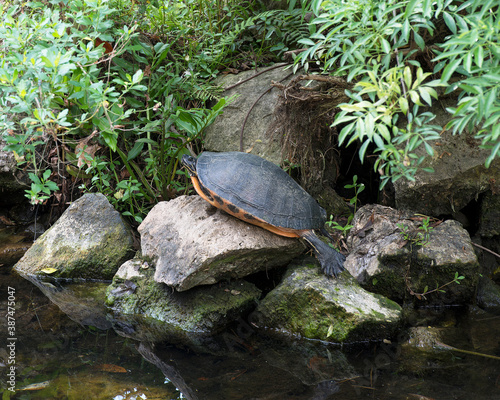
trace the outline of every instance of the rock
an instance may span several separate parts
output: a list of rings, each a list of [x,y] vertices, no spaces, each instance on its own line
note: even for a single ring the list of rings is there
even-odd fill
[[[490,149],[479,149],[480,142],[469,137],[465,132],[461,135],[453,135],[449,130],[441,134],[439,145],[434,145],[435,157],[425,162],[422,166],[434,168],[435,173],[418,172],[415,177],[415,181],[400,179],[394,183],[396,204],[396,208],[432,216],[451,215],[459,211],[480,194],[494,187],[497,194],[500,190],[500,160],[498,156],[487,170],[484,166],[485,160],[490,154]],[[435,122],[444,127],[452,116],[440,107],[436,107],[432,110],[437,114]],[[456,99],[451,99],[449,105],[456,106]],[[418,153],[417,156],[425,154],[425,149],[421,149],[422,154]]]
[[[298,265],[289,268],[281,283],[262,300],[257,308],[256,313],[260,314],[260,327],[265,327],[285,334],[302,336],[311,339],[338,342],[353,342],[357,340],[370,340],[381,339],[391,335],[399,323],[401,315],[401,309],[398,304],[380,295],[370,293],[361,288],[358,283],[344,272],[338,279],[329,279],[320,272],[318,268],[307,265]]]
[[[121,264],[130,257],[133,243],[131,233],[119,214],[102,194],[86,194],[71,204],[55,224],[36,240],[32,246],[13,268],[21,274],[37,274],[44,275],[48,274],[52,277],[58,277],[82,279],[111,279]]]
[[[126,262],[120,267],[107,291],[107,304],[112,307],[118,315],[135,315],[140,314],[164,323],[164,330],[171,334],[188,332],[212,334],[221,330],[254,305],[260,296],[260,290],[249,282],[239,281],[206,287],[199,287],[180,293],[162,283],[158,283],[153,279],[154,269],[142,260],[135,259]]]
[[[272,81],[281,81],[290,74],[290,70],[284,70],[285,65],[270,70],[252,78],[257,73],[253,70],[244,72],[235,75],[227,75],[219,79],[217,83],[226,88],[245,80],[249,80],[223,93],[225,97],[236,95],[240,96],[225,108],[224,113],[216,119],[214,123],[206,129],[204,146],[207,151],[240,151],[240,142],[241,130],[244,125],[243,138],[243,151],[249,151],[279,165],[282,161],[279,141],[271,140],[266,134],[268,127],[272,122],[274,110],[280,91],[271,86]],[[269,88],[271,90],[259,99]]]
[[[420,301],[429,296],[432,301],[457,304],[470,302],[473,298],[478,278],[479,266],[469,235],[456,221],[448,220],[437,225],[430,232],[427,243],[417,236],[425,234],[419,221],[422,217],[378,205],[369,205],[361,208],[356,214],[353,220],[353,226],[347,240],[351,252],[347,258],[344,266],[358,281],[367,290],[382,294],[396,301],[401,301],[408,297],[411,290]],[[441,286],[445,293],[437,291],[427,296],[420,295],[427,290],[433,290]],[[452,282],[456,274],[466,277],[458,284]]]
[[[494,194],[491,192],[487,192],[484,196],[481,203],[480,220],[480,226],[478,232],[480,236],[489,238],[500,235],[500,194]]]
[[[173,200],[159,203],[151,210],[138,229],[141,236],[142,256],[153,259],[156,265],[155,280],[173,287],[179,291],[187,290],[198,285],[213,284],[222,280],[240,278],[255,272],[272,267],[287,265],[290,260],[304,251],[304,247],[299,240],[281,237],[258,227],[243,222],[213,207],[199,196],[181,196]]]
[[[316,386],[318,389],[328,381],[337,382],[354,378],[358,376],[357,372],[349,361],[344,351],[340,348],[336,349],[330,343],[307,340],[303,340],[300,338],[287,338],[286,341],[274,340],[264,347],[260,345],[262,355],[268,365],[280,371],[286,372],[295,377],[297,381],[302,382],[310,386]],[[321,398],[329,398],[326,396]]]
[[[489,312],[499,315],[500,313],[500,286],[496,285],[492,280],[484,276],[479,279],[478,291],[477,296],[477,305],[481,308]]]
[[[445,350],[450,350],[451,348],[443,344],[443,328],[429,327],[411,327],[408,331],[409,336],[408,341],[402,345],[411,348],[416,349],[420,352],[435,354]]]

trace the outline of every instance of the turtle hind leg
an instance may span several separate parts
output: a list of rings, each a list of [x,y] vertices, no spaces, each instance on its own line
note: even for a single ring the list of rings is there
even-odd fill
[[[323,273],[328,276],[333,276],[338,277],[344,269],[343,265],[346,257],[325,243],[311,230],[307,230],[302,233],[301,236],[310,246],[313,250],[322,267]]]

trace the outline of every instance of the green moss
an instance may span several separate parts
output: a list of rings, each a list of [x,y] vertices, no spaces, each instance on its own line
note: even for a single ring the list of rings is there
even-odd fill
[[[397,320],[400,313],[400,308],[396,303],[389,300],[384,301],[382,296],[374,296],[360,288],[356,281],[347,275],[335,280],[331,280],[323,276],[317,269],[296,267],[290,269],[285,275],[281,284],[268,294],[258,307],[258,311],[262,313],[266,326],[275,327],[280,330],[314,339],[342,342],[368,336],[371,340],[372,336],[383,335]],[[376,310],[369,311],[371,306],[365,305],[364,307],[353,304],[353,298],[358,298],[368,304],[381,303],[380,311]],[[385,314],[391,315],[390,320]],[[385,305],[390,306],[388,311]]]
[[[123,283],[123,279],[115,278],[107,291],[107,304],[111,305],[119,314],[134,315],[144,315],[166,324],[168,330],[180,330],[186,332],[211,332],[219,330],[228,323],[236,319],[245,311],[254,305],[260,295],[260,291],[253,285],[247,282],[239,281],[211,286],[196,287],[184,292],[177,292],[164,284],[155,282],[153,278],[155,269],[151,268],[143,271],[143,276],[130,278],[137,286],[134,292],[127,290],[115,292]]]

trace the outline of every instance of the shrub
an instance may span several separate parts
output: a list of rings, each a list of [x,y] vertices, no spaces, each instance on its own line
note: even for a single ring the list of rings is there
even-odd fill
[[[331,0],[323,1],[315,0],[311,4],[316,16],[311,23],[314,30],[310,37],[299,41],[307,47],[296,59],[296,67],[303,66],[308,69],[312,62],[321,65],[324,73],[345,76],[347,80],[357,82],[353,91],[347,93],[351,99],[350,104],[343,104],[334,124],[342,127],[339,137],[339,143],[361,142],[359,157],[364,160],[368,146],[373,146],[378,156],[375,168],[382,175],[381,186],[385,185],[390,179],[394,181],[402,177],[413,180],[416,172],[421,166],[425,156],[417,156],[417,148],[423,146],[429,156],[433,155],[432,141],[438,138],[441,127],[429,124],[434,118],[432,111],[421,111],[422,105],[431,106],[433,98],[438,99],[436,87],[447,87],[446,93],[459,90],[459,107],[448,109],[454,117],[447,127],[457,133],[480,126],[479,131],[474,134],[484,148],[492,149],[486,163],[487,167],[500,151],[500,102],[498,94],[500,63],[498,4],[493,1],[411,0],[402,2],[394,0],[361,0],[353,1]],[[438,35],[442,30],[446,31],[443,39]]]
[[[168,199],[172,191],[184,189],[178,177],[178,160],[189,144],[193,144],[205,128],[223,109],[226,100],[220,99],[212,109],[194,108],[187,110],[181,106],[188,101],[189,92],[197,93],[194,77],[182,73],[170,55],[173,43],[157,41],[153,44],[141,37],[134,26],[116,27],[115,12],[106,0],[76,1],[53,1],[46,6],[36,2],[13,5],[1,4],[0,49],[3,58],[0,67],[0,131],[7,143],[6,149],[13,151],[20,165],[28,170],[33,183],[27,194],[33,204],[42,203],[59,188],[56,184],[70,178],[83,180],[82,189],[103,191],[118,209],[140,222],[145,212],[159,198]]]

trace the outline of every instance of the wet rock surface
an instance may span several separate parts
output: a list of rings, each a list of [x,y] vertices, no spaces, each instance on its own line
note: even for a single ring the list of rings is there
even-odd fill
[[[240,278],[256,272],[277,266],[287,265],[292,259],[304,251],[304,245],[297,239],[284,238],[239,220],[211,206],[199,196],[182,196],[168,202],[161,202],[153,208],[140,226],[142,256],[152,258],[156,266],[155,281],[167,284],[179,291],[187,290],[195,286],[213,284],[223,280]]]
[[[81,279],[111,279],[121,264],[131,256],[132,244],[132,234],[120,215],[102,194],[87,194],[73,202],[70,206],[53,226],[40,236],[14,267],[17,272],[23,274],[49,274],[54,278],[59,277]]]

